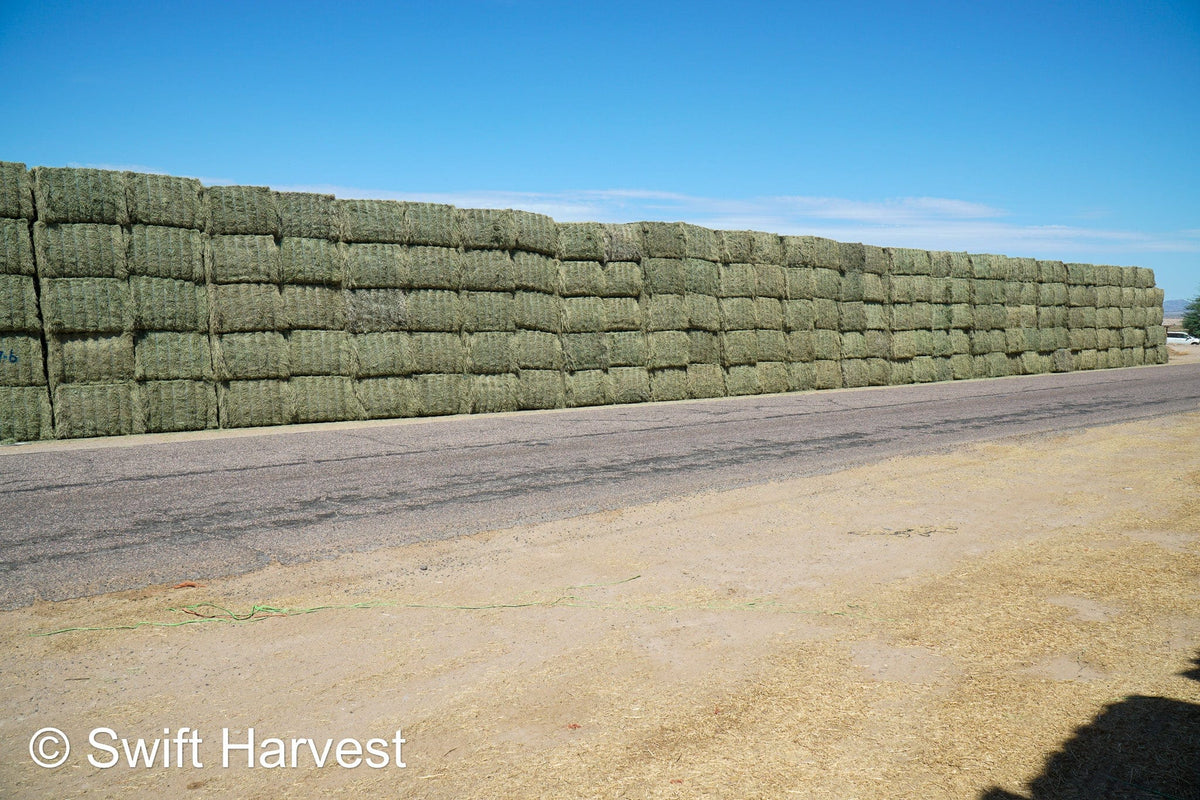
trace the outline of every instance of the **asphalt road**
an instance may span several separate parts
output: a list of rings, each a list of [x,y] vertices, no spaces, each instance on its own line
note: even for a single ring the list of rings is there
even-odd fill
[[[275,561],[287,563],[570,516],[677,496],[827,472],[900,455],[937,450],[1000,437],[1045,433],[1200,410],[1200,363],[1094,372],[873,389],[427,420],[301,430],[276,429],[253,437],[209,433],[179,441],[0,448],[0,608],[166,582],[246,572]]]

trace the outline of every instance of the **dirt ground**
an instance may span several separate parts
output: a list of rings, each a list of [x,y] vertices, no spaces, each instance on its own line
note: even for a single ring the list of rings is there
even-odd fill
[[[705,495],[539,525],[200,582],[52,603],[0,614],[0,794],[7,798],[129,797],[680,798],[827,798],[1200,797],[1200,413],[1045,437],[1005,440],[948,453],[906,458],[823,476]],[[73,743],[63,766],[45,770],[32,763],[29,739],[52,725]],[[129,767],[121,739],[163,743],[152,767]],[[338,765],[334,753],[343,738],[372,744],[357,767]],[[254,768],[241,749],[222,767],[223,737],[244,744],[255,729]],[[402,769],[395,758],[396,729],[403,729]],[[49,761],[59,747],[52,741],[34,750]],[[334,742],[322,768],[314,763],[330,738]],[[348,743],[342,760],[355,764],[355,743]]]

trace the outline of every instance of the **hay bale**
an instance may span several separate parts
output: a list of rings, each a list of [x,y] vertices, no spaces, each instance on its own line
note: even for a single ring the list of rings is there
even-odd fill
[[[130,221],[128,212],[124,174],[120,172],[94,169],[37,167],[32,170],[32,183],[38,219],[45,223],[92,223],[116,225],[128,225]]]
[[[512,210],[476,209],[455,208],[453,215],[453,227],[455,240],[458,245],[469,250],[479,249],[504,250],[516,249],[517,243],[517,229],[515,216]]]
[[[814,390],[842,388],[843,384],[840,361],[836,360],[817,360],[812,363],[812,383]]]
[[[810,362],[815,359],[815,331],[797,331],[786,334],[787,344],[787,356],[786,361],[793,363]]]
[[[44,440],[54,438],[53,418],[47,389],[44,385],[34,386],[8,386],[0,385],[0,406],[6,410],[0,416],[0,442],[7,443]]]
[[[810,236],[782,236],[783,259],[782,263],[789,267],[811,267],[838,268],[841,262],[840,244],[832,240]]]
[[[557,223],[557,258],[563,261],[604,261],[606,253],[606,234],[603,224],[592,222]]]
[[[684,257],[691,259],[701,259],[706,261],[715,262],[720,258],[722,242],[719,233],[714,230],[691,224],[681,223],[684,243]]]
[[[1134,267],[1134,273],[1135,287],[1141,289],[1150,289],[1155,287],[1155,276],[1152,268],[1138,267]]]
[[[136,225],[132,229],[129,238],[126,263],[128,274],[190,281],[198,283],[206,281],[205,256],[207,237],[198,231],[164,227]]]
[[[785,273],[785,288],[787,300],[812,300],[816,295],[815,269],[811,267],[788,267]]]
[[[971,350],[971,344],[970,335],[967,331],[961,330],[953,330],[949,332],[950,350],[951,354],[970,354]]]
[[[33,386],[46,384],[46,372],[44,363],[41,338],[36,336],[6,334],[0,338],[0,386]]]
[[[406,205],[395,201],[371,199],[334,200],[334,219],[338,221],[340,238],[347,243],[384,243],[401,244],[410,242],[406,225]]]
[[[643,263],[643,291],[648,294],[672,294],[681,295],[685,293],[686,285],[686,277],[685,262],[680,259],[660,258],[647,258]]]
[[[891,288],[891,277],[869,273],[862,273],[859,281],[861,288],[861,298],[864,302],[875,303],[885,303],[890,302]]]
[[[347,284],[353,288],[406,288],[412,286],[412,263],[413,249],[403,245],[371,243],[360,243],[345,246],[345,271]],[[284,239],[285,248],[290,240]]]
[[[455,374],[423,374],[412,377],[414,408],[418,416],[437,416],[470,413],[469,377]]]
[[[35,267],[28,221],[19,220],[0,219],[0,274],[10,274],[30,276],[35,275]]]
[[[515,314],[512,294],[499,292],[464,292],[460,294],[462,314],[462,329],[467,332],[490,331],[515,331]]]
[[[565,406],[565,383],[563,373],[559,370],[523,370],[517,375],[517,400],[519,409],[546,409],[561,408]]]
[[[354,337],[352,346],[356,377],[363,378],[408,376],[413,370],[413,363],[410,333],[393,331],[362,334]],[[309,363],[327,363],[332,354],[327,352],[302,355],[301,370]],[[315,334],[320,332],[297,332],[292,334],[293,339],[299,334]],[[302,337],[297,341],[304,342],[306,338]],[[324,374],[340,374],[335,372],[323,373]]]
[[[686,293],[710,296],[716,296],[720,289],[720,266],[714,262],[693,258],[684,259],[684,281]]]
[[[1075,370],[1093,370],[1097,368],[1098,360],[1097,351],[1093,350],[1078,351],[1073,353],[1073,365]]]
[[[607,329],[606,309],[602,298],[596,297],[572,297],[562,299],[562,332],[570,333],[603,332]],[[662,298],[652,298],[657,301]]]
[[[651,398],[653,402],[662,402],[686,399],[688,395],[688,373],[686,369],[677,368],[650,370],[650,384]]]
[[[814,306],[811,300],[790,300],[783,300],[782,306],[783,320],[783,327],[785,331],[799,331],[812,330],[814,326]]]
[[[0,217],[6,218],[33,219],[34,211],[30,177],[24,163],[0,161]]]
[[[355,362],[354,341],[346,331],[291,331],[287,336],[289,373],[294,378],[298,375],[346,375],[351,378],[359,370]],[[375,336],[389,336],[383,332]]]
[[[969,354],[960,353],[951,356],[949,360],[951,376],[951,380],[968,380],[976,377],[975,368],[975,358]]]
[[[688,332],[689,344],[688,364],[721,364],[721,345],[720,338],[717,333],[693,330]]]
[[[574,407],[607,405],[612,403],[614,397],[612,385],[607,372],[603,370],[588,370],[576,372],[568,372],[565,378],[565,403],[567,407]]]
[[[790,362],[788,366],[788,391],[796,392],[812,391],[815,387],[815,370],[812,362]]]
[[[647,298],[645,310],[645,323],[647,331],[678,331],[688,329],[688,308],[684,296],[675,294],[652,295]]]
[[[0,333],[15,332],[40,333],[42,329],[34,280],[32,277],[23,275],[0,274]]]
[[[861,332],[843,332],[841,336],[840,352],[843,359],[865,359],[868,354],[865,334]]]
[[[128,382],[114,384],[61,384],[54,389],[52,405],[55,427],[55,437],[60,438],[74,438],[125,435],[134,433],[132,385]]]
[[[355,381],[355,388],[365,419],[400,418],[415,416],[413,384],[409,379],[397,377],[385,377]]]
[[[1072,328],[1092,328],[1096,327],[1097,317],[1097,309],[1093,306],[1071,307],[1068,312],[1068,325]]]
[[[866,359],[856,358],[844,358],[840,363],[842,374],[842,388],[860,388],[870,385],[870,370]]]
[[[1074,359],[1071,351],[1065,348],[1061,348],[1053,351],[1050,357],[1050,372],[1059,373],[1070,372],[1074,370]]]
[[[692,330],[705,331],[721,331],[721,309],[714,296],[705,294],[689,294],[684,297],[684,305],[688,311],[688,325]]]
[[[868,326],[868,320],[865,303],[860,302],[844,302],[839,305],[839,314],[838,329],[843,332],[850,331],[865,331]]]
[[[921,343],[918,336],[918,332],[909,330],[893,331],[891,338],[891,358],[895,360],[910,360],[923,353]]]
[[[931,276],[933,269],[931,256],[928,251],[906,248],[884,248],[890,259],[889,271],[894,276],[905,276],[918,275]]]
[[[954,278],[948,279],[949,285],[948,302],[955,304],[968,304],[972,303],[972,287],[973,283],[970,279]]]
[[[719,260],[723,263],[752,263],[754,242],[752,233],[748,231],[726,231],[717,231],[719,242]]]
[[[519,330],[512,335],[511,344],[512,357],[518,369],[549,370],[562,370],[564,365],[564,357],[562,343],[557,335],[539,331]]]
[[[210,242],[212,265],[211,274],[213,282],[219,284],[242,283],[279,283],[282,278],[282,266],[280,250],[272,237],[259,235],[225,235],[211,237]]]
[[[1062,261],[1046,260],[1038,261],[1038,281],[1041,283],[1066,283],[1067,275],[1066,265]]]
[[[647,366],[656,369],[675,367],[687,367],[690,348],[690,339],[687,332],[676,330],[650,332],[647,336]]]
[[[466,371],[479,375],[515,372],[517,368],[517,362],[513,352],[513,335],[505,332],[486,332],[464,335],[467,359]]]
[[[787,365],[781,362],[760,362],[756,365],[758,386],[761,393],[783,393],[789,391],[790,380]]]
[[[642,245],[642,236],[640,224],[634,223],[626,224],[604,224],[605,242],[605,260],[609,262],[640,262],[645,255]]]
[[[275,192],[275,203],[280,215],[280,233],[286,239],[291,238],[335,242],[341,237],[343,225],[340,215],[340,209],[334,196],[327,194],[292,192]]]
[[[211,380],[213,376],[213,362],[209,337],[201,333],[152,332],[141,335],[136,340],[134,348],[134,377],[138,380]]]
[[[258,331],[276,331],[284,326],[282,297],[277,286],[270,284],[228,284],[208,286],[209,302],[212,312],[212,332],[219,333]]]
[[[516,326],[521,329],[536,330],[557,333],[561,331],[562,299],[554,295],[528,291],[517,291],[514,296],[514,316]]]
[[[226,334],[213,337],[211,346],[215,378],[220,381],[286,378],[290,376],[289,350],[286,339],[281,333],[273,331],[258,331]]]
[[[721,328],[726,331],[749,330],[757,328],[757,311],[754,300],[748,297],[729,297],[719,299],[719,307],[721,318]]]
[[[459,251],[447,248],[422,246],[410,248],[411,263],[409,277],[410,285],[414,288],[456,290],[462,286],[462,276],[464,264],[463,256]],[[473,280],[471,288],[482,289],[486,287]],[[501,280],[500,283],[511,289],[508,282]],[[502,265],[492,265],[497,268],[503,269]]]
[[[595,297],[604,296],[607,282],[603,265],[598,261],[562,261],[561,266],[561,294],[565,297]]]
[[[133,276],[128,280],[133,309],[133,328],[140,331],[209,331],[208,293],[205,287],[197,285],[189,281],[140,276]]]
[[[1146,330],[1146,346],[1150,348],[1166,346],[1166,328],[1160,324],[1150,324]]]
[[[643,288],[643,271],[640,263],[620,261],[611,261],[604,265],[604,292],[606,296],[615,297],[621,296],[636,297],[641,295]]]
[[[813,333],[814,360],[837,360],[842,357],[841,348],[841,335],[838,331],[819,329]]]
[[[486,291],[511,291],[515,289],[514,269],[513,262],[507,252],[492,250],[469,250],[462,253],[459,258],[460,266],[460,288],[465,290]]]
[[[1096,285],[1095,276],[1095,266],[1090,264],[1070,263],[1066,265],[1067,273],[1067,278],[1065,282],[1070,286],[1089,286],[1093,287]]]
[[[739,365],[730,367],[725,370],[725,388],[728,396],[741,396],[752,395],[761,393],[757,365]]]
[[[200,231],[206,228],[207,216],[203,201],[203,187],[197,179],[143,173],[125,172],[124,177],[129,223],[137,225],[163,226]]]
[[[73,333],[101,334],[126,332],[132,329],[132,310],[128,283],[124,280],[107,278],[51,278],[41,280],[41,309],[47,332],[56,334]]]
[[[783,308],[781,300],[770,297],[757,297],[754,301],[756,327],[761,330],[770,330],[783,331]]]
[[[622,404],[648,402],[651,397],[648,369],[641,367],[621,367],[610,369],[609,378],[612,396],[612,403]]]
[[[638,331],[642,329],[643,323],[643,317],[641,305],[636,298],[628,297],[607,297],[602,299],[605,313],[606,325],[606,330],[613,332],[620,331]]]
[[[754,265],[746,263],[721,264],[718,269],[718,285],[717,296],[724,298],[754,298],[757,281],[757,274]]]
[[[725,370],[718,364],[708,363],[689,364],[686,370],[686,389],[688,398],[696,399],[722,397],[726,396],[725,377]],[[672,369],[666,372],[674,372]]]
[[[284,327],[291,330],[308,329],[341,330],[347,326],[346,302],[341,290],[324,286],[306,285],[288,285],[283,287],[282,292]]]
[[[912,377],[913,383],[921,383],[936,382],[938,374],[935,359],[929,356],[918,356],[911,361]]]
[[[496,413],[517,411],[519,407],[518,396],[518,380],[515,374],[474,375],[470,380],[469,409],[470,413]]]
[[[447,248],[456,246],[454,231],[454,206],[442,204],[409,202],[401,204],[403,208],[404,226],[403,240],[409,244],[434,246]],[[385,243],[393,239],[377,239]]]
[[[758,332],[754,330],[734,330],[721,333],[722,353],[722,366],[727,368],[735,366],[753,365],[757,363],[758,357]]]
[[[758,362],[782,362],[787,360],[787,342],[786,335],[780,330],[761,330],[757,330],[756,357]]]
[[[514,283],[518,290],[530,290],[550,294],[557,294],[560,286],[560,262],[556,259],[536,254],[517,251],[512,254]]]
[[[214,429],[218,427],[218,406],[215,386],[209,382],[188,380],[165,380],[137,384],[134,396],[136,417],[142,421],[142,428],[148,433]]]
[[[218,416],[221,428],[234,428],[268,426],[289,424],[295,419],[289,383],[277,380],[244,380],[218,384],[217,388]]]
[[[814,268],[814,296],[818,298],[836,301],[841,300],[841,293],[842,275],[835,270],[819,268]]]
[[[754,265],[755,277],[755,288],[754,293],[757,298],[772,298],[778,300],[783,299],[786,295],[786,275],[783,267],[774,263],[762,263]]]
[[[354,247],[370,249],[371,245],[348,246],[325,240],[306,238],[283,238],[279,248],[282,282],[287,283],[337,287],[342,284],[346,258]]]
[[[410,334],[411,361],[412,373],[433,373],[456,374],[464,372],[467,365],[467,353],[460,335],[453,333],[419,332]],[[442,413],[459,413],[457,412],[438,412]]]
[[[1125,328],[1121,330],[1121,346],[1126,349],[1131,348],[1144,348],[1146,341],[1146,332],[1144,328]]]
[[[645,257],[652,259],[681,259],[687,256],[687,238],[686,234],[687,226],[682,223],[644,222],[641,224],[642,234],[642,246]]]
[[[459,302],[457,293],[405,292],[399,289],[356,289],[343,292],[346,330],[353,333],[364,333],[415,329],[426,330],[433,326],[452,326],[457,329],[458,318],[456,308]],[[418,294],[422,295],[419,301],[413,297]],[[415,321],[419,313],[421,322]]]
[[[814,299],[813,304],[813,319],[814,327],[818,329],[824,329],[836,331],[840,329],[840,309],[837,301],[825,299]]]
[[[873,330],[868,330],[863,333],[865,344],[866,357],[872,358],[889,359],[891,355],[893,334],[889,331]]]
[[[977,279],[972,282],[972,289],[971,302],[977,306],[995,304],[1004,304],[1006,299],[1006,282],[997,280]]]
[[[39,276],[51,278],[124,278],[128,275],[126,238],[121,226],[89,224],[46,225],[37,221],[33,227],[33,238]]]
[[[646,365],[647,357],[647,344],[645,334],[639,331],[634,332],[614,332],[608,334],[609,360],[610,367],[642,367]]]
[[[526,251],[550,256],[554,256],[557,250],[558,243],[557,236],[557,226],[554,220],[548,216],[525,211],[512,211],[516,232],[516,248]]]
[[[348,377],[330,376],[304,376],[291,378],[289,387],[294,409],[293,421],[297,423],[312,423],[364,419],[364,411],[354,389],[354,381]]]
[[[861,318],[864,330],[885,331],[891,329],[891,310],[889,305],[874,303],[862,303]],[[854,320],[854,315],[848,315],[844,323],[849,324]],[[843,326],[843,320],[839,318],[839,328]]]
[[[276,237],[281,236],[281,218],[276,196],[268,187],[242,186],[212,186],[204,189],[210,215],[209,233],[216,235],[258,235]]]

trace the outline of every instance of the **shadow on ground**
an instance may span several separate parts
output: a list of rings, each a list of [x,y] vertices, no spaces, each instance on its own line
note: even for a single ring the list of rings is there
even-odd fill
[[[1050,756],[1042,773],[1028,785],[1029,795],[1022,795],[995,788],[982,793],[980,800],[1192,800],[1200,800],[1200,705],[1173,699],[1134,695],[1105,707],[1090,723],[1078,729],[1059,751]],[[1200,658],[1199,654],[1193,661],[1194,667],[1180,674],[1200,682]]]

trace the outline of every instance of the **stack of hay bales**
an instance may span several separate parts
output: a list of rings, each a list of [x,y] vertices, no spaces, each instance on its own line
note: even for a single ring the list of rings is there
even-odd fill
[[[1068,326],[1075,369],[1111,368],[1166,363],[1165,329],[1162,325],[1162,290],[1155,288],[1153,272],[1144,268],[1078,264],[1067,264],[1065,281],[1068,294]]]
[[[514,293],[513,298],[514,331],[513,336],[513,352],[517,374],[517,405],[519,409],[544,409],[559,408],[565,406],[564,355],[561,338],[562,306],[560,294],[560,263],[557,257],[560,247],[560,227],[548,217],[527,212],[515,212],[517,225],[517,248],[512,252]],[[566,255],[572,252],[573,245],[568,245]],[[594,252],[584,245],[586,253]]]
[[[688,227],[680,223],[645,222],[640,224],[643,276],[642,302],[644,306],[646,345],[646,367],[648,371],[651,399],[658,401],[679,400],[689,397],[688,366],[691,359],[692,340],[689,335],[690,327],[687,299],[688,271]]]
[[[0,404],[4,409],[0,418],[0,441],[23,441],[51,438],[53,426],[42,347],[42,322],[39,308],[35,265],[30,228],[34,210],[29,175],[23,163],[0,162]]]
[[[460,295],[462,310],[462,338],[465,356],[464,412],[479,413],[515,411],[518,407],[518,366],[515,342],[516,320],[514,305],[516,286],[516,266],[511,253],[517,246],[517,220],[513,210],[477,210],[455,209],[455,238],[461,250],[462,265]]]

